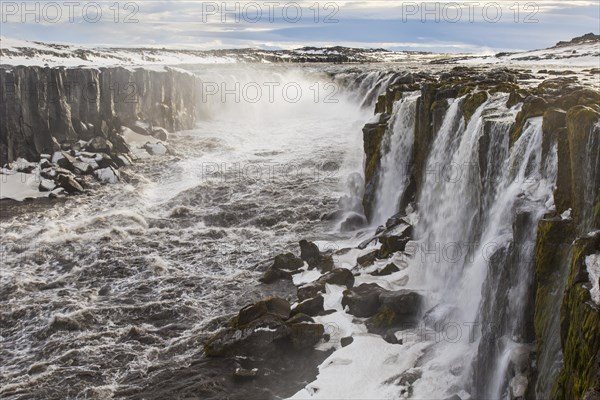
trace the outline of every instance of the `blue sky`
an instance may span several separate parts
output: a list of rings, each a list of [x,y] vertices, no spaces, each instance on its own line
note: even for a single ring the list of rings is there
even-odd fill
[[[453,52],[489,52],[543,48],[588,32],[600,33],[600,1],[547,1],[539,2],[513,1],[409,2],[389,0],[343,1],[230,1],[226,2],[165,0],[161,1],[125,1],[95,1],[84,9],[85,1],[72,3],[57,1],[24,2],[1,1],[2,37],[51,42],[104,46],[157,46],[207,49],[240,47],[287,48],[340,45],[358,47],[381,47],[393,50],[415,50]]]

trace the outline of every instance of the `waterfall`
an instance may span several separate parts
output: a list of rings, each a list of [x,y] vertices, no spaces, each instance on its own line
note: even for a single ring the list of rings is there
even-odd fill
[[[373,218],[373,222],[378,225],[384,223],[388,217],[398,212],[399,203],[409,181],[408,171],[412,158],[414,139],[416,104],[420,92],[404,93],[401,100],[395,103],[389,127],[386,131],[382,148],[385,153],[381,156],[380,183],[377,189],[376,198],[376,204]]]
[[[414,231],[418,247],[417,256],[410,260],[412,288],[426,292],[425,309],[437,306],[449,311],[457,324],[473,326],[473,334],[461,337],[459,344],[433,343],[431,351],[434,355],[422,362],[423,376],[415,385],[414,398],[448,396],[448,381],[469,391],[474,398],[498,399],[523,394],[529,384],[530,355],[533,344],[534,249],[538,221],[553,205],[553,188],[556,177],[556,147],[546,159],[542,159],[542,140],[541,117],[528,120],[519,139],[511,147],[509,137],[519,106],[506,108],[507,94],[495,94],[487,99],[466,122],[463,115],[464,98],[449,99],[447,111],[435,136],[421,177],[422,185],[417,197],[418,221]],[[398,203],[406,186],[402,178],[402,171],[412,152],[416,95],[408,94],[395,103],[392,118],[382,146],[381,172],[377,190],[375,220],[379,224],[397,211]],[[451,374],[447,372],[458,363],[466,367]],[[436,383],[445,378],[446,385]]]

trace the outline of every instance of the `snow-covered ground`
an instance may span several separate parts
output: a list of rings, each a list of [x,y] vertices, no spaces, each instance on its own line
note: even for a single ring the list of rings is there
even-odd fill
[[[19,201],[22,201],[28,198],[46,197],[51,193],[48,191],[40,191],[39,186],[42,179],[39,174],[39,169],[34,171],[31,173],[18,172],[10,169],[2,168],[0,176],[0,199],[11,199]]]
[[[577,67],[593,67],[600,68],[600,41],[590,41],[592,42],[576,43],[539,50],[511,53],[501,53],[491,56],[471,57],[456,61],[465,64],[488,64],[511,65],[554,66]]]

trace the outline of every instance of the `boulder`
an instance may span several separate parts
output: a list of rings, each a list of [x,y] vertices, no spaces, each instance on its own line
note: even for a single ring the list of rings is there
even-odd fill
[[[367,267],[373,264],[377,259],[378,253],[379,255],[379,250],[373,250],[363,255],[362,255],[357,258],[357,263],[362,267]]]
[[[328,272],[333,268],[334,264],[333,258],[331,254],[321,254],[318,247],[315,243],[305,240],[300,240],[300,247],[301,253],[300,257],[302,260],[307,262],[309,270],[316,268],[323,272]]]
[[[411,224],[402,223],[385,230],[379,236],[379,240],[382,245],[380,251],[380,257],[387,257],[395,252],[404,251],[407,243],[411,240],[413,233],[413,228]]]
[[[265,315],[270,314],[284,320],[289,318],[290,314],[290,305],[288,301],[284,299],[275,297],[271,297],[266,299],[245,307],[240,310],[234,325],[243,326]]]
[[[94,171],[94,174],[98,180],[104,183],[109,183],[113,184],[118,182],[119,180],[119,175],[120,177],[119,171],[115,169],[112,167],[109,167],[100,169]]]
[[[385,276],[390,275],[401,270],[393,262],[388,264],[387,264],[384,268],[377,270],[371,273],[371,275],[376,276]]]
[[[82,175],[91,174],[94,170],[92,166],[88,163],[81,161],[75,161],[72,165],[73,171],[78,174]]]
[[[40,192],[49,192],[53,190],[56,186],[56,183],[55,185],[54,181],[46,179],[41,179],[39,186],[39,188],[38,188]]]
[[[67,175],[62,173],[57,175],[57,179],[56,180],[59,186],[63,188],[66,192],[71,193],[79,193],[83,192],[83,188],[72,175]]]
[[[340,339],[340,343],[342,347],[345,347],[351,344],[354,340],[352,336],[347,336],[349,337],[344,337]]]
[[[76,158],[71,155],[67,152],[63,151],[59,152],[54,153],[52,158],[52,162],[62,168],[64,168],[68,170],[72,170],[73,169],[73,165],[76,161],[77,162]]]
[[[322,324],[302,323],[289,325],[290,331],[290,340],[293,347],[297,349],[303,349],[312,347],[322,339],[324,335],[324,327]]]
[[[300,243],[300,249],[301,253],[300,258],[304,261],[306,261],[310,269],[314,269],[319,265],[320,257],[320,252],[318,247],[315,243],[305,240],[300,240],[299,245]]]
[[[387,329],[392,327],[416,323],[423,300],[421,295],[415,292],[408,290],[399,290],[394,292],[387,291],[380,294],[379,299],[381,306],[377,311],[365,324],[370,333],[379,333],[387,331]]]
[[[355,212],[352,212],[342,223],[340,227],[341,232],[345,232],[354,231],[363,227],[367,225],[368,222],[365,216]]]
[[[298,287],[297,292],[297,296],[300,302],[317,296],[320,293],[325,291],[325,285],[317,280],[316,282],[312,282]]]
[[[291,316],[298,314],[303,314],[311,316],[315,316],[324,311],[324,300],[323,296],[319,294],[315,297],[305,300],[299,303],[291,312]]]
[[[274,260],[273,267],[282,270],[293,271],[297,270],[303,266],[304,264],[303,260],[291,253],[286,253],[275,256]]]
[[[343,292],[342,305],[344,308],[348,307],[348,312],[353,315],[359,317],[370,317],[376,313],[380,306],[380,295],[386,290],[374,283],[365,283],[351,289],[348,289]]]
[[[308,315],[302,313],[298,313],[290,317],[286,322],[286,324],[289,325],[304,322],[308,322],[313,323],[314,319]]]
[[[167,130],[161,127],[154,127],[152,130],[152,136],[162,141],[167,141],[169,136],[169,134]]]
[[[355,279],[351,271],[345,268],[335,268],[330,271],[319,278],[318,282],[325,284],[328,283],[328,284],[344,286],[351,288],[353,287]]]
[[[292,280],[292,273],[288,272],[272,266],[266,270],[264,275],[258,280],[266,284],[270,284],[275,282],[279,280]]]
[[[111,153],[113,149],[113,144],[107,139],[101,136],[97,136],[92,139],[88,142],[86,149],[87,151],[98,152]]]

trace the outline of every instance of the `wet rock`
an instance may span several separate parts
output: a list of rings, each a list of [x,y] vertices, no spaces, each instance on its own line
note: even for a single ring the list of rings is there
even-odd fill
[[[292,280],[292,275],[290,272],[284,271],[271,265],[264,274],[259,280],[260,281],[266,284],[270,284],[280,280]]]
[[[111,153],[113,149],[113,144],[109,140],[101,136],[97,136],[90,140],[86,148],[89,151],[96,152]]]
[[[298,287],[297,292],[297,296],[300,302],[317,296],[320,293],[325,291],[325,284],[318,282],[312,282]]]
[[[57,178],[57,182],[59,186],[63,188],[67,192],[72,194],[75,193],[80,193],[84,191],[83,187],[80,184],[72,175],[58,174]]]
[[[379,256],[379,250],[373,250],[371,251],[358,257],[357,260],[358,265],[362,267],[366,267],[372,265],[377,259],[378,254]]]
[[[299,323],[297,324],[290,325],[290,340],[294,348],[299,349],[303,349],[312,347],[322,339],[324,334],[324,326],[321,324]]]
[[[301,313],[297,313],[290,318],[286,321],[287,326],[288,325],[304,322],[314,323],[314,319],[308,315]]]
[[[384,258],[395,252],[404,251],[408,242],[411,240],[413,233],[413,229],[412,225],[405,223],[401,223],[391,228],[387,229],[379,235],[379,240],[382,245],[379,253],[379,257]]]
[[[316,268],[323,272],[328,272],[333,268],[334,264],[333,258],[331,254],[321,254],[318,247],[315,243],[305,240],[300,240],[300,247],[301,253],[300,258],[304,261],[306,261],[309,267],[307,268],[312,269]]]
[[[300,268],[304,265],[303,260],[291,253],[286,253],[275,256],[274,260],[273,267],[283,270],[292,271],[298,270]]]
[[[356,230],[361,228],[367,225],[367,220],[365,216],[357,213],[353,213],[346,218],[344,222],[343,221],[340,227],[342,232],[347,232]]]
[[[144,149],[151,155],[163,155],[167,154],[168,151],[166,147],[161,143],[147,143],[144,145]]]
[[[250,369],[246,369],[239,367],[234,371],[234,376],[236,380],[249,380],[254,379],[258,377],[258,369],[256,368]]]
[[[376,276],[385,276],[390,275],[401,270],[393,263],[389,263],[383,268],[375,271],[371,273],[371,275]]]
[[[241,326],[245,325],[255,320],[264,315],[271,314],[284,320],[289,318],[291,306],[287,300],[275,297],[272,297],[247,306],[241,309],[236,320],[236,325]]]
[[[316,295],[318,296],[303,301],[298,304],[291,312],[292,315],[301,314],[305,314],[311,316],[315,316],[324,311],[324,299],[322,295]]]
[[[152,136],[162,141],[167,141],[169,136],[169,134],[167,130],[161,127],[154,127],[152,130]]]
[[[403,343],[397,339],[395,332],[396,334],[396,330],[392,329],[390,329],[383,335],[383,339],[388,343],[393,344],[401,344]]]
[[[374,315],[380,307],[380,294],[386,290],[374,283],[365,283],[351,289],[346,290],[343,292],[342,305],[344,308],[348,307],[348,312],[357,317],[370,317]]]
[[[415,323],[418,317],[422,303],[422,296],[415,292],[408,290],[400,290],[391,292],[387,291],[380,294],[379,299],[381,306],[377,311],[365,324],[369,332],[376,333],[386,332],[389,327],[402,326]]]
[[[355,279],[350,270],[343,268],[335,268],[318,279],[318,282],[325,284],[326,283],[334,285],[347,286],[345,287],[351,288],[353,287]]]
[[[111,157],[117,167],[123,167],[131,165],[133,162],[131,158],[126,154],[119,154]]]
[[[313,269],[317,267],[319,263],[320,259],[320,252],[318,247],[315,243],[305,240],[301,240],[299,241],[301,253],[300,258],[308,263],[309,269]]]
[[[347,336],[349,337],[344,337],[340,339],[340,343],[342,347],[345,347],[351,344],[354,340],[352,336]]]

